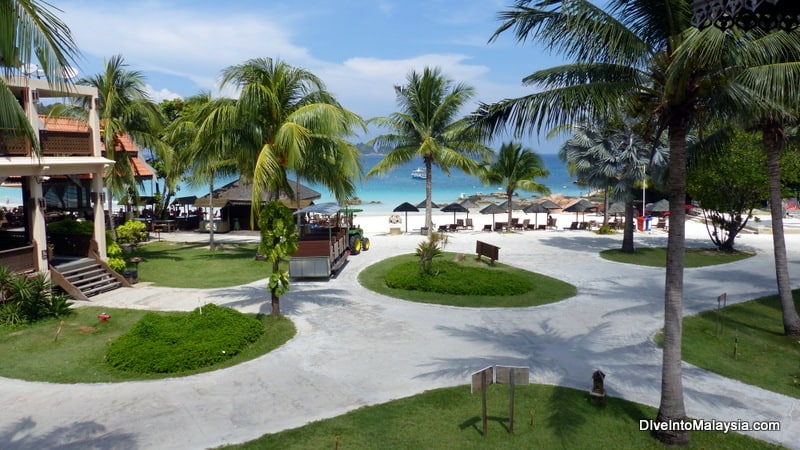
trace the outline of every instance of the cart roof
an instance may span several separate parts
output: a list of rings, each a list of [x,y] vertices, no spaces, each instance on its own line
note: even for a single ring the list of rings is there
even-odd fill
[[[313,213],[320,214],[331,215],[335,214],[343,208],[337,203],[333,202],[326,202],[312,205],[298,210],[293,213],[296,214],[302,214]]]

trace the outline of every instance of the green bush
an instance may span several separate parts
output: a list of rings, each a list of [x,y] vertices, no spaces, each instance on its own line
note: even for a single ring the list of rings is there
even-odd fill
[[[470,267],[451,261],[439,261],[426,273],[420,273],[419,262],[408,262],[399,264],[388,271],[385,278],[386,285],[392,288],[459,295],[476,295],[495,296],[518,295],[529,291],[534,287],[528,279],[520,275],[486,267]]]
[[[52,283],[42,274],[32,277],[16,274],[10,274],[6,273],[0,274],[0,290],[5,300],[0,307],[0,324],[13,325],[32,322],[51,317],[59,317],[69,314],[71,303],[65,295],[54,293]]]
[[[58,234],[79,235],[83,235],[92,236],[94,228],[94,223],[90,221],[80,221],[69,218],[68,218],[47,224],[46,229],[48,233]]]
[[[107,362],[118,369],[142,374],[155,373],[178,373],[209,366],[232,357],[257,340],[264,332],[264,327],[260,321],[229,308],[208,304],[189,313],[162,315],[147,313],[126,333],[111,343],[107,352]]]
[[[147,240],[146,227],[144,223],[139,221],[129,220],[125,224],[118,226],[116,230],[117,234],[117,242],[125,244],[135,244]]]
[[[596,232],[596,234],[603,235],[616,234],[616,231],[613,227],[609,225],[603,225],[599,227],[599,228]]]
[[[122,258],[123,252],[121,247],[111,239],[110,232],[106,231],[106,249],[108,260],[108,264],[115,272],[122,273],[127,269],[127,262]]]

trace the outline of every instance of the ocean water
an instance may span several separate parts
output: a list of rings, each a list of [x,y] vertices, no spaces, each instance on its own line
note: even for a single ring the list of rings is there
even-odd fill
[[[363,180],[357,186],[357,195],[362,202],[361,207],[366,211],[374,211],[378,212],[389,211],[405,201],[415,205],[425,200],[425,180],[411,178],[411,172],[418,167],[424,167],[421,160],[400,166],[383,176],[378,176]],[[432,200],[436,203],[445,205],[471,195],[480,194],[503,193],[505,189],[498,185],[484,185],[475,177],[453,169],[448,176],[437,167],[433,167],[432,176]],[[555,154],[542,154],[543,163],[550,173],[548,177],[536,180],[550,187],[551,193],[560,193],[566,196],[578,196],[588,190],[573,183],[565,166]],[[379,155],[365,155],[363,161],[365,171],[371,168],[383,157]],[[335,201],[328,192],[320,186],[308,185],[324,195],[320,201]],[[534,193],[520,191],[517,198],[523,199],[534,197]]]
[[[386,175],[360,180],[357,184],[357,196],[362,201],[361,208],[366,211],[381,212],[390,211],[402,202],[409,202],[415,205],[425,200],[425,181],[411,178],[411,172],[422,165],[422,160],[399,166]],[[438,204],[447,204],[471,195],[480,194],[502,193],[504,189],[500,186],[482,184],[477,178],[456,170],[451,171],[449,176],[434,166],[432,176],[432,200]],[[541,154],[544,164],[550,173],[548,177],[536,180],[550,187],[551,193],[560,193],[566,196],[578,196],[587,192],[587,188],[574,184],[568,173],[565,164],[561,162],[556,154]],[[21,188],[0,187],[0,206],[21,204]],[[177,196],[202,196],[208,193],[208,188],[191,188],[183,184]],[[366,172],[382,159],[382,155],[364,155],[363,166]],[[323,195],[319,202],[336,201],[324,187],[305,183]],[[152,187],[148,181],[141,189],[141,195],[151,195]],[[533,193],[520,191],[517,198],[522,199],[534,197]],[[215,181],[215,186],[219,187],[234,179]]]

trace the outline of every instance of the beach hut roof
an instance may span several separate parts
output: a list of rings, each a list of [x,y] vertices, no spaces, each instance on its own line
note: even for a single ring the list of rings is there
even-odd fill
[[[241,183],[238,179],[215,190],[212,194],[212,202],[214,207],[223,207],[229,204],[235,206],[242,206],[251,205],[252,199],[252,184]],[[321,197],[320,193],[301,184],[294,186],[301,208],[308,206]],[[281,194],[278,199],[289,208],[297,208],[297,200],[290,198],[283,194]],[[194,206],[205,207],[209,206],[209,197],[207,193],[206,195],[196,199]],[[262,201],[266,201],[271,197],[269,192],[262,193]]]

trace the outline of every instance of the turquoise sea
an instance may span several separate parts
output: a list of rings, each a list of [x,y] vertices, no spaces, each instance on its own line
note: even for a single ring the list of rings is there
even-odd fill
[[[425,181],[411,178],[411,171],[423,165],[421,160],[400,166],[384,176],[361,180],[357,185],[357,195],[362,201],[361,207],[366,211],[383,212],[390,211],[396,206],[406,201],[416,205],[425,199]],[[445,204],[457,201],[461,198],[476,194],[487,194],[504,191],[501,187],[482,185],[478,179],[455,169],[448,176],[434,166],[432,177],[433,184],[432,201]],[[578,196],[586,193],[587,188],[574,184],[564,165],[555,154],[541,154],[543,161],[550,174],[547,178],[537,180],[549,187],[553,193],[560,193],[566,196]],[[0,187],[0,206],[7,204],[21,204],[21,189]],[[183,185],[177,195],[182,196],[196,195],[200,196],[208,194],[207,188],[194,189]],[[382,155],[364,155],[363,166],[366,172],[381,159]],[[312,184],[308,185],[322,194],[321,202],[336,201],[326,189]],[[149,182],[143,186],[142,195],[150,195],[152,188]],[[530,198],[533,194],[521,191],[518,198]],[[215,186],[222,186],[233,179],[216,181]]]

